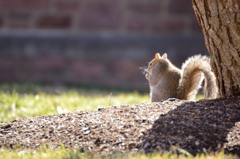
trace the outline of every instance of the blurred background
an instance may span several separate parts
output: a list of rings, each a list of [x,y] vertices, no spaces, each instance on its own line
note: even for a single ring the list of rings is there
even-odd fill
[[[144,76],[139,68],[147,65],[147,62],[151,60],[156,52],[162,53],[167,52],[170,59],[178,66],[188,57],[194,54],[207,54],[202,35],[193,12],[191,0],[79,0],[0,0],[0,81],[6,83],[11,82],[34,83],[46,83],[60,85],[69,84],[102,87],[113,87],[117,88],[147,90],[148,86]]]

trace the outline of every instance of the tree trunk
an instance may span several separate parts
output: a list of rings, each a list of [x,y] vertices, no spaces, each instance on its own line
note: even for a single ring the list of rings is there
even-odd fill
[[[221,97],[232,96],[240,95],[240,0],[192,0],[193,4],[193,8],[197,18],[199,24],[204,36],[206,46],[211,56],[211,61],[212,67],[214,72],[217,77],[217,81],[219,88],[219,94]]]

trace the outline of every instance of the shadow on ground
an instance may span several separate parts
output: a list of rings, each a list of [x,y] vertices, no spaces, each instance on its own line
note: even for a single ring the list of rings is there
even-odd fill
[[[197,102],[193,102],[185,103],[170,111],[167,114],[161,115],[159,117],[154,123],[151,129],[147,133],[143,139],[143,141],[138,147],[143,150],[147,153],[156,151],[160,150],[169,151],[175,151],[179,152],[183,149],[192,154],[203,153],[210,151],[215,152],[225,148],[226,152],[232,153],[240,155],[240,98],[235,97],[235,98],[220,99],[212,100],[205,100]]]

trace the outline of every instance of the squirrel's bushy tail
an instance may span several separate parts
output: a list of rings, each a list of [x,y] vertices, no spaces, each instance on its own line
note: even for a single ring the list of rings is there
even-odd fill
[[[192,100],[196,98],[195,97],[199,88],[201,87],[201,84],[203,80],[203,74],[205,79],[204,94],[205,98],[216,98],[217,96],[218,89],[217,88],[216,82],[216,78],[213,72],[211,71],[210,60],[207,56],[196,55],[196,56],[191,57],[184,62],[184,63],[181,70],[183,70],[181,78],[179,82],[178,92],[177,92],[179,100],[180,99]]]

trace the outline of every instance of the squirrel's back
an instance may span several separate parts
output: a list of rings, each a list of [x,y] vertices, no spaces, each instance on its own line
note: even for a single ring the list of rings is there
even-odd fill
[[[150,86],[150,90],[151,102],[157,102],[155,101],[165,100],[169,98],[177,98],[177,90],[181,76],[181,70],[176,67],[168,60],[167,55],[168,54],[163,54],[165,55],[161,56],[158,54],[156,54],[154,59],[150,61],[150,62],[146,71],[146,77],[148,81]]]
[[[177,98],[177,89],[179,85],[179,83],[181,76],[181,71],[176,69],[169,71],[161,77],[161,78],[156,85],[152,86],[150,86],[151,97],[151,101],[159,101],[159,99],[164,100],[168,99],[169,98]]]

